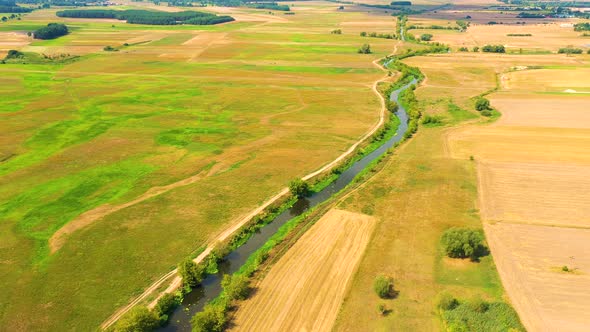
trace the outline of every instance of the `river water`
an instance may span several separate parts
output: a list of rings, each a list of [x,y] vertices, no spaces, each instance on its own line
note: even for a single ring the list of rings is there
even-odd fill
[[[205,304],[219,295],[221,291],[221,280],[224,274],[233,274],[244,264],[248,257],[261,247],[281,226],[291,219],[302,214],[309,209],[323,202],[348,185],[360,171],[364,169],[370,163],[382,155],[397,142],[401,141],[408,128],[408,116],[405,109],[399,102],[399,94],[417,82],[415,78],[413,81],[392,92],[389,99],[398,103],[399,107],[396,114],[400,121],[396,134],[384,143],[377,149],[356,162],[339,176],[336,180],[321,191],[309,197],[300,199],[289,209],[280,214],[270,223],[251,236],[247,242],[232,252],[220,263],[217,274],[206,276],[201,285],[185,296],[182,303],[171,315],[168,325],[162,327],[157,331],[179,331],[186,332],[191,331],[191,318],[198,312],[202,310]]]

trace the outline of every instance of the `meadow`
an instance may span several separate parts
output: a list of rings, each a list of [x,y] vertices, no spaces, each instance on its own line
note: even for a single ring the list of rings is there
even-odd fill
[[[380,101],[371,91],[372,84],[384,74],[370,62],[393,51],[391,41],[376,39],[370,41],[374,55],[362,55],[355,52],[367,40],[358,36],[368,22],[381,21],[382,32],[394,30],[394,21],[390,16],[357,12],[339,13],[334,3],[310,3],[290,17],[252,9],[227,9],[238,21],[216,26],[146,26],[93,20],[56,18],[53,9],[36,11],[23,18],[0,25],[0,33],[16,40],[1,47],[29,53],[77,55],[71,62],[9,63],[0,65],[0,112],[0,201],[0,272],[4,298],[0,305],[0,325],[11,330],[32,330],[95,329],[112,313],[186,257],[190,257],[238,219],[275,194],[292,179],[307,174],[334,159],[372,128],[379,119]],[[50,22],[66,22],[72,31],[68,36],[48,41],[31,40],[25,33]],[[343,28],[343,35],[329,34],[334,28]],[[119,51],[102,51],[105,46],[117,47]]]

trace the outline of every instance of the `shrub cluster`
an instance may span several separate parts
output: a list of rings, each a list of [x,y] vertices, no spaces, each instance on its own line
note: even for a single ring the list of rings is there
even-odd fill
[[[506,303],[502,302],[489,302],[479,298],[475,298],[469,301],[460,301],[447,294],[441,297],[438,306],[448,331],[475,331],[482,332],[505,331],[524,332],[525,330],[520,321],[518,316],[512,307]]]
[[[383,275],[378,275],[374,281],[373,287],[375,292],[380,298],[385,299],[392,298],[394,295],[394,285],[393,278]]]
[[[369,33],[365,32],[361,32],[360,35],[362,37],[380,38],[387,39],[395,39],[395,35],[393,34],[387,34],[372,32]]]
[[[309,183],[299,178],[290,182],[289,187],[289,189],[292,195],[299,198],[304,197],[308,195],[310,191],[310,187]]]
[[[114,327],[115,332],[153,331],[162,326],[168,321],[168,317],[172,312],[182,301],[181,296],[169,293],[167,293],[159,299],[154,310],[150,311],[147,307],[139,306],[134,308],[121,318]]]
[[[358,49],[357,53],[362,54],[371,54],[372,52],[369,44],[364,44]]]
[[[560,48],[558,51],[559,54],[582,54],[583,52],[583,50],[579,48],[567,47],[565,48]]]
[[[47,39],[54,39],[64,35],[68,34],[69,30],[65,24],[57,23],[50,23],[45,27],[43,27],[34,31],[34,38],[46,40]]]
[[[590,22],[586,22],[582,23],[578,23],[574,24],[574,31],[590,31]]]
[[[486,45],[482,47],[482,51],[484,52],[495,53],[505,53],[505,47],[502,45]]]
[[[470,258],[474,261],[487,254],[487,248],[484,244],[484,237],[481,231],[467,228],[451,228],[444,232],[442,237],[441,242],[447,255],[452,258]]]
[[[415,25],[412,25],[408,26],[407,30],[418,29],[423,29],[442,30],[460,30],[460,27],[446,26],[435,25],[423,26]]]
[[[425,41],[431,41],[433,36],[432,34],[423,34],[420,36],[420,40]]]
[[[543,14],[530,13],[522,12],[517,15],[518,18],[541,19],[547,17]]]
[[[256,3],[248,4],[247,7],[259,9],[265,9],[283,11],[290,11],[290,7],[287,5],[280,5],[275,2],[258,2]]]
[[[183,24],[198,25],[212,25],[227,22],[234,21],[234,18],[227,16],[218,16],[214,14],[194,11],[170,12],[139,10],[113,10],[93,9],[91,10],[69,10],[59,11],[55,14],[60,17],[87,18],[112,18],[120,20],[124,20],[131,24],[164,25],[179,25]]]

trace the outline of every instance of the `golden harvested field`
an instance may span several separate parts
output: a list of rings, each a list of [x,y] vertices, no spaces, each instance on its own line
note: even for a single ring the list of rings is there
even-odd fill
[[[498,223],[496,224],[486,224],[485,228],[488,241],[491,246],[495,262],[502,277],[503,284],[528,331],[587,331],[590,324],[590,316],[587,311],[590,306],[590,294],[587,290],[590,284],[590,229],[565,228]],[[568,266],[573,272],[561,272],[562,266]]]
[[[491,100],[494,105],[501,109],[511,109],[498,120],[497,125],[505,127],[510,126],[546,128],[559,128],[590,129],[590,112],[588,112],[588,97],[581,95],[573,95],[566,98],[562,96],[548,95],[512,94],[508,95],[502,94],[497,94]]]
[[[423,33],[429,33],[433,35],[433,40],[450,45],[454,48],[465,46],[471,49],[474,46],[483,46],[489,44],[500,44],[505,46],[508,52],[519,52],[521,48],[526,51],[551,51],[555,52],[559,49],[569,45],[587,50],[589,42],[587,38],[580,37],[581,32],[574,31],[572,24],[574,21],[567,21],[562,19],[555,23],[542,24],[534,23],[538,21],[530,21],[523,25],[517,25],[499,24],[495,25],[479,24],[472,24],[467,31],[463,32],[452,30],[438,30],[428,29],[410,30],[409,32],[415,35],[419,35]],[[409,24],[430,25],[421,20],[412,20]],[[530,34],[533,36],[508,36],[508,34]],[[477,14],[473,14],[475,18],[474,21],[477,22]],[[501,19],[497,17],[488,20]],[[521,19],[515,19],[517,22]]]
[[[486,222],[485,230],[503,283],[525,326],[531,331],[586,331],[589,322],[583,308],[589,307],[590,295],[579,290],[590,288],[589,268],[590,238],[590,157],[587,152],[590,146],[589,106],[590,97],[578,92],[588,88],[586,62],[581,62],[581,68],[552,66],[539,70],[524,70],[503,74],[500,91],[490,96],[491,102],[504,116],[491,126],[472,126],[455,129],[448,134],[447,147],[451,156],[462,159],[473,155],[478,162],[479,198],[482,217]],[[577,269],[573,272],[561,272],[561,266]]]
[[[330,331],[333,325],[354,273],[369,241],[375,224],[374,218],[362,214],[333,209],[316,222],[275,265],[256,288],[255,294],[249,299],[241,304],[236,314],[234,331]]]
[[[558,164],[503,162],[480,162],[478,166],[481,204],[481,215],[484,220],[491,221],[543,224],[559,226],[569,226],[590,227],[590,165],[586,166]]]
[[[589,58],[585,58],[585,67],[581,65],[563,68],[553,69],[523,70],[512,72],[502,75],[501,81],[502,85],[502,90],[506,91],[515,92],[521,91],[526,92],[533,91],[539,93],[546,93],[550,92],[557,93],[565,93],[571,95],[579,94],[586,97],[590,96],[590,68],[587,67]],[[575,98],[561,98],[562,101],[569,104],[563,107],[565,111],[570,110],[572,102],[576,102]],[[587,105],[582,101],[577,103],[583,105]],[[583,57],[579,57],[578,61],[584,59]],[[528,99],[523,101],[529,102]]]

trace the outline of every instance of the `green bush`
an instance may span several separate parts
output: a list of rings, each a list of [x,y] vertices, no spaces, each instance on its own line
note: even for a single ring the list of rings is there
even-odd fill
[[[358,50],[357,52],[360,54],[371,54],[372,52],[369,44],[363,44]]]
[[[489,110],[484,110],[480,112],[482,113],[480,114],[483,116],[490,117],[494,114]]]
[[[223,278],[221,284],[225,293],[230,300],[243,300],[247,298],[251,290],[249,286],[249,280],[246,276],[242,275],[235,275],[231,276],[226,274]]]
[[[443,121],[441,116],[431,115],[425,115],[422,121],[423,125],[427,126],[428,127],[432,127],[439,126],[443,124]]]
[[[482,111],[491,109],[490,108],[490,102],[486,98],[480,97],[476,100],[475,105],[475,107],[477,111]]]
[[[21,52],[16,50],[9,50],[7,54],[4,59],[5,60],[22,58],[24,57],[24,53]]]
[[[452,310],[456,308],[459,304],[459,301],[448,293],[443,293],[440,297],[439,301],[438,306],[441,310]]]
[[[205,268],[202,266],[197,264],[190,259],[186,259],[186,260],[180,263],[178,267],[179,273],[182,278],[183,285],[187,286],[191,288],[195,287],[201,283],[204,277],[205,273]]]
[[[309,183],[301,179],[296,179],[292,181],[291,181],[289,185],[289,189],[292,195],[299,198],[304,197],[308,195],[310,190],[310,186]]]
[[[484,244],[484,237],[481,231],[467,228],[451,228],[444,232],[441,241],[447,255],[452,258],[466,258],[468,257],[475,261],[480,257],[487,254],[487,248]]]
[[[558,51],[559,54],[582,54],[583,52],[583,50],[579,48],[567,47],[565,48],[560,48]]]
[[[484,52],[495,53],[505,53],[506,51],[504,46],[502,45],[486,45],[482,47],[482,51]]]
[[[393,113],[397,112],[399,107],[397,103],[394,101],[387,99],[386,102],[386,106],[387,110]]]
[[[193,316],[191,323],[192,323],[192,332],[219,332],[223,331],[224,326],[226,322],[226,317],[225,313],[226,309],[224,305],[207,304],[202,311]]]
[[[433,36],[432,34],[423,34],[420,36],[420,40],[425,41],[431,41]]]
[[[117,332],[129,332],[152,331],[160,326],[160,320],[157,314],[154,312],[149,311],[149,309],[145,307],[135,307],[119,320],[116,325],[114,329]]]
[[[181,302],[181,297],[171,293],[166,293],[159,299],[154,309],[154,311],[159,317],[162,322],[163,323],[167,321],[168,317]]]
[[[447,331],[469,331],[486,332],[509,331],[515,332],[520,331],[524,332],[525,330],[521,323],[517,314],[511,306],[503,302],[488,302],[478,299],[467,302],[459,302],[451,307],[442,310],[442,316],[445,322]]]
[[[385,299],[390,298],[394,296],[394,285],[393,278],[384,275],[380,275],[375,278],[374,285],[373,284],[374,290],[379,297]]]

